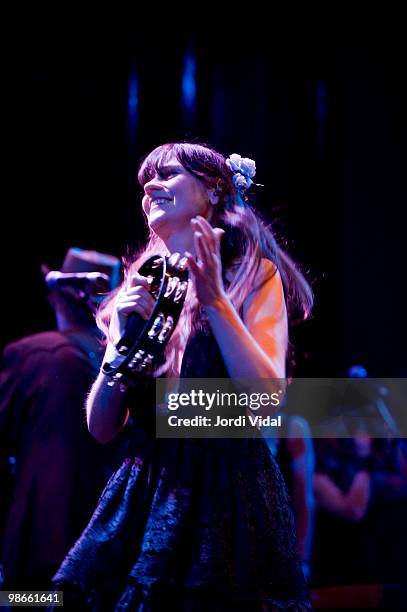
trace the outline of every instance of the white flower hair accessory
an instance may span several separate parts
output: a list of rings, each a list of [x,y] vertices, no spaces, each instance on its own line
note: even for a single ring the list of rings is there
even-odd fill
[[[264,185],[253,183],[252,180],[256,173],[256,167],[254,159],[244,158],[235,153],[226,159],[226,165],[233,174],[232,181],[237,190],[241,191],[245,191],[253,184],[257,186],[262,186]]]

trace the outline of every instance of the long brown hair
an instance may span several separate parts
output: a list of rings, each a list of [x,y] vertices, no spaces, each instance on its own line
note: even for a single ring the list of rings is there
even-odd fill
[[[245,193],[235,188],[232,179],[232,174],[228,167],[224,156],[208,145],[184,142],[164,144],[154,149],[141,163],[138,174],[138,181],[142,187],[151,180],[173,154],[183,167],[201,181],[208,188],[215,188],[219,196],[218,204],[213,207],[212,226],[224,229],[221,245],[221,252],[226,292],[238,312],[242,315],[242,307],[246,298],[258,284],[258,274],[262,258],[270,260],[274,265],[272,275],[278,270],[281,276],[285,294],[289,323],[308,317],[312,309],[313,295],[311,287],[301,272],[284,250],[278,245],[270,225],[266,224],[259,214],[251,205]],[[197,329],[202,321],[202,314],[193,292],[189,291],[182,314],[182,318],[167,347],[165,368],[172,375],[178,374],[177,356],[182,350],[189,335]],[[144,261],[154,254],[166,254],[167,250],[163,241],[150,229],[149,240],[143,249],[126,263],[126,276],[137,270]],[[97,323],[107,337],[108,327],[116,290],[104,303],[97,314]],[[226,280],[226,272],[233,267],[233,279],[229,284]],[[262,283],[269,279],[262,278]]]

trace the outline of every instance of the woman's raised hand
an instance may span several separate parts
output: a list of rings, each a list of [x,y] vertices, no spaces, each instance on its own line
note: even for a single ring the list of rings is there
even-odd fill
[[[204,306],[213,306],[226,297],[225,291],[222,278],[222,266],[220,252],[220,243],[224,230],[217,228],[213,228],[203,217],[199,216],[191,220],[191,225],[194,232],[194,243],[196,259],[191,253],[187,252],[188,266],[199,302]]]
[[[143,319],[147,320],[150,316],[153,310],[155,302],[149,291],[149,283],[147,278],[137,273],[132,273],[117,295],[114,306],[114,308],[110,323],[109,334],[114,346],[118,343],[124,332],[129,315],[135,313],[141,315]]]

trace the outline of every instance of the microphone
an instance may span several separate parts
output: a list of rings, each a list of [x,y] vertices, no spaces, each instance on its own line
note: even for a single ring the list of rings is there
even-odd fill
[[[97,272],[89,272],[67,273],[56,271],[49,271],[45,278],[45,281],[49,289],[62,289],[68,287],[84,291],[109,291],[110,287],[110,282],[108,274]]]

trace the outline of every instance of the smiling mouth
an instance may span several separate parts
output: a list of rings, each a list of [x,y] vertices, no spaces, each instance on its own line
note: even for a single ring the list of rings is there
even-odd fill
[[[152,200],[150,205],[150,209],[154,206],[166,205],[167,203],[171,201],[171,199],[169,198],[156,198]]]

